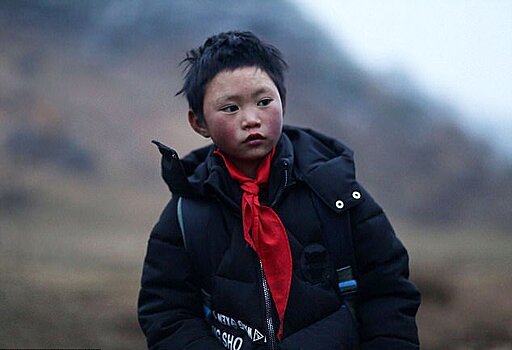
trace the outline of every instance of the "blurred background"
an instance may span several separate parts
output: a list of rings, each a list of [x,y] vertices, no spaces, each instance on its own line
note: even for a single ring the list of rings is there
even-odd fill
[[[140,1],[0,1],[0,280],[0,348],[61,347],[116,349],[144,349],[145,343],[136,321],[136,302],[140,276],[148,235],[170,195],[160,178],[159,153],[150,142],[154,138],[173,147],[182,155],[207,142],[193,133],[186,123],[186,99],[173,96],[181,88],[182,68],[177,66],[188,49],[201,45],[207,37],[222,30],[251,30],[281,50],[289,64],[286,123],[310,127],[339,138],[354,149],[359,178],[384,208],[411,254],[411,277],[424,294],[418,317],[422,349],[512,349],[512,131],[512,2],[504,1],[413,2],[268,0]]]

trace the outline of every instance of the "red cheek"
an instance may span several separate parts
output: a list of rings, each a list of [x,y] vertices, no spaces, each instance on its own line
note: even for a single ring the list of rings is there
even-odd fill
[[[269,132],[270,132],[275,135],[281,134],[280,133],[282,128],[283,120],[282,115],[280,110],[276,109],[271,118],[270,117],[267,123]]]
[[[214,141],[220,141],[220,145],[217,146],[221,146],[227,144],[231,144],[235,142],[236,140],[237,134],[237,130],[235,126],[228,124],[230,123],[226,123],[221,125],[217,128],[215,128],[214,133],[211,135],[214,137]]]

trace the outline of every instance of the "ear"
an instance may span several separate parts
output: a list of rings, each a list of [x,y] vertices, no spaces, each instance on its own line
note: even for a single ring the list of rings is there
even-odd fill
[[[192,110],[189,110],[188,115],[188,120],[190,125],[195,132],[206,138],[209,138],[210,136],[208,129],[204,121],[201,121]]]

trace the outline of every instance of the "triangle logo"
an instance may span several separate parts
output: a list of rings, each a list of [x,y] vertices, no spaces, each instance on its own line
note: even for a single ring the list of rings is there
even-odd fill
[[[254,342],[258,341],[264,338],[264,335],[256,329],[254,329],[253,339],[253,343]]]

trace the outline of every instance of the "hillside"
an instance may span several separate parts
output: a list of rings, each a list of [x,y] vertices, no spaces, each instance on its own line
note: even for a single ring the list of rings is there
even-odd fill
[[[2,85],[10,87],[2,92],[2,137],[10,158],[30,157],[31,161],[68,162],[89,169],[95,164],[96,172],[116,179],[120,176],[136,182],[154,180],[155,151],[150,149],[149,140],[156,137],[184,152],[204,142],[191,134],[184,120],[186,105],[182,99],[171,97],[179,88],[181,73],[177,65],[188,48],[198,45],[211,33],[232,28],[251,29],[281,48],[290,65],[287,122],[314,127],[342,139],[355,150],[361,178],[393,215],[435,224],[468,222],[503,226],[510,216],[499,198],[511,194],[509,176],[500,164],[495,164],[487,146],[467,137],[453,121],[453,111],[435,101],[430,101],[411,86],[399,86],[390,76],[384,80],[370,75],[354,63],[313,25],[304,21],[292,6],[284,2],[266,2],[267,15],[263,18],[252,16],[262,5],[249,2],[237,8],[236,14],[222,10],[234,8],[230,2],[155,2],[150,8],[136,2],[128,4],[111,2],[83,2],[78,6],[63,2],[2,2],[2,41],[9,49],[3,58]],[[65,142],[71,150],[57,158],[41,155],[41,147],[59,147],[58,142]],[[493,200],[484,208],[471,198],[488,199],[491,193]],[[18,140],[31,140],[27,148]],[[29,155],[31,147],[38,150]],[[288,13],[284,20],[280,13]]]
[[[36,169],[50,165],[57,172],[76,172],[100,181],[125,181],[142,186],[153,186],[158,180],[156,175],[158,156],[148,141],[156,138],[177,148],[181,154],[205,142],[191,133],[185,121],[186,105],[182,98],[173,96],[181,84],[181,69],[178,64],[187,49],[200,45],[209,34],[228,29],[249,29],[281,48],[290,66],[288,81],[289,95],[286,122],[315,128],[341,139],[355,150],[360,178],[392,216],[420,223],[506,227],[512,220],[511,210],[505,204],[512,193],[512,179],[510,164],[500,163],[487,145],[468,136],[456,124],[452,108],[438,101],[430,100],[414,87],[398,78],[373,76],[355,63],[314,25],[303,19],[292,5],[283,1],[238,2],[223,0],[194,2],[186,1],[125,2],[115,1],[62,2],[46,1],[5,1],[0,4],[0,39],[2,46],[0,81],[0,143],[3,156],[9,166],[3,168],[0,179],[11,179],[9,172],[20,173],[28,166]],[[0,181],[0,196],[8,185]],[[23,178],[17,177],[18,187],[24,188]]]

